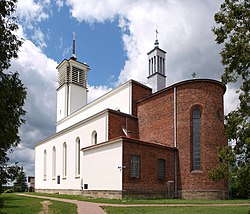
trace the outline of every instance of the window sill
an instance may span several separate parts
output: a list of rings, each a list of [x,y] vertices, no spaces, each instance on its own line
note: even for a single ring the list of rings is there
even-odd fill
[[[190,172],[193,174],[200,174],[205,173],[201,170],[194,170]]]
[[[80,177],[80,175],[76,175],[75,178],[75,179],[79,179]]]
[[[61,179],[66,180],[67,177],[64,177]]]
[[[55,180],[57,178],[53,177],[52,180]]]

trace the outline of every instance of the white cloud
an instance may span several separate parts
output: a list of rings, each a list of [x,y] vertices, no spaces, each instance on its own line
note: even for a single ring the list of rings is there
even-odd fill
[[[49,18],[49,14],[46,12],[45,8],[47,8],[49,6],[50,0],[47,0],[36,2],[33,0],[18,0],[17,9],[17,14],[20,19],[24,24],[24,27],[27,28],[33,28],[33,23],[35,22],[39,22],[41,21]]]
[[[60,11],[60,10],[64,5],[64,1],[62,0],[56,0],[56,3],[58,7],[58,11]]]
[[[39,27],[34,29],[34,34],[32,36],[32,40],[35,41],[39,48],[43,49],[43,48],[47,47],[47,45],[45,41],[45,36]]]
[[[88,92],[89,90],[88,97],[88,103],[89,103],[108,92],[112,90],[113,89],[107,86],[88,86]]]
[[[24,108],[27,112],[25,117],[26,123],[21,128],[19,133],[21,138],[21,143],[17,149],[14,149],[13,153],[9,155],[11,164],[17,161],[22,165],[29,174],[33,174],[34,154],[34,144],[38,142],[38,141],[47,137],[55,132],[55,126],[56,108],[55,110],[56,102],[56,76],[57,72],[56,70],[57,62],[49,58],[37,47],[31,41],[26,39],[19,51],[19,58],[12,60],[12,65],[9,71],[18,71],[21,79],[27,90],[27,97]],[[23,37],[22,32],[19,32],[20,36]]]
[[[160,47],[168,52],[167,57],[167,82],[170,84],[174,82],[189,78],[193,72],[197,73],[197,77],[204,78],[212,78],[219,79],[222,71],[219,61],[219,48],[215,45],[213,34],[210,30],[214,24],[213,17],[214,13],[219,9],[220,3],[208,0],[204,1],[190,0],[192,1],[160,0],[153,1],[145,0],[122,0],[124,1],[108,0],[103,1],[93,0],[88,2],[84,2],[80,0],[68,0],[67,3],[71,8],[72,16],[79,21],[94,22],[102,22],[112,20],[119,16],[119,26],[122,30],[123,34],[122,38],[124,43],[124,48],[128,58],[123,69],[120,74],[119,79],[119,84],[132,78],[141,81],[146,81],[147,74],[147,57],[146,53],[152,49],[155,37],[154,29],[158,28],[160,33],[159,36]]]

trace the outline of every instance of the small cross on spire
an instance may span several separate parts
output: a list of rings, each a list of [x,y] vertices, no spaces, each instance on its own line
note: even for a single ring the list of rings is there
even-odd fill
[[[159,33],[157,27],[155,31],[156,35],[156,39],[154,44],[157,48],[159,45],[158,39],[158,35]]]
[[[75,41],[76,33],[74,32],[71,34],[73,35],[73,39],[72,50],[72,57],[71,58],[75,60],[78,58],[76,58],[75,49]]]
[[[159,34],[157,27],[155,31],[156,33],[156,40],[158,40],[157,36],[158,38],[158,32]]]

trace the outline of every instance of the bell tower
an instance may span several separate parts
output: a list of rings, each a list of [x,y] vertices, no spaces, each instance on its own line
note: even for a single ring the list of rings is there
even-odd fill
[[[155,45],[154,49],[149,52],[148,54],[149,72],[148,81],[149,85],[151,85],[153,93],[165,88],[166,86],[165,64],[165,56],[166,52],[163,50],[159,48],[159,44],[157,36],[158,32],[156,29],[156,39],[154,45]]]
[[[87,73],[90,69],[88,65],[84,63],[78,62],[75,52],[75,33],[73,33],[73,42],[72,55],[70,59],[65,59],[57,66],[58,74],[57,102],[57,122],[68,116],[77,110],[81,108],[87,104]]]

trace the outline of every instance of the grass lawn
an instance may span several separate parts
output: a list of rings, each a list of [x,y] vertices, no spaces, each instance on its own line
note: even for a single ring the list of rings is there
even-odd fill
[[[69,195],[57,194],[37,193],[27,193],[30,194],[39,195],[52,197],[61,198],[71,199],[75,200],[93,202],[100,203],[121,204],[232,204],[249,203],[250,205],[250,200],[201,200],[197,200],[177,199],[114,199],[94,198],[90,198],[77,195]]]
[[[130,213],[137,214],[164,214],[168,213],[175,214],[184,214],[182,213],[189,214],[201,213],[204,214],[220,214],[224,213],[229,214],[248,214],[250,211],[250,207],[246,206],[236,207],[231,206],[229,207],[104,207],[103,209],[109,214],[126,214]]]
[[[38,213],[42,210],[42,206],[41,202],[45,201],[45,199],[41,199],[29,197],[15,195],[14,193],[10,193],[6,194],[2,194],[1,196],[4,200],[4,206],[0,211],[1,214],[31,214]],[[77,206],[74,204],[67,203],[54,201],[50,201],[51,205],[49,205],[49,209],[50,213],[57,214],[62,213],[69,214],[73,214],[77,213]]]

